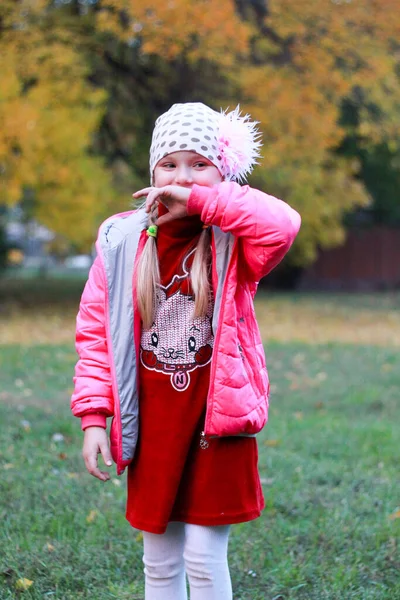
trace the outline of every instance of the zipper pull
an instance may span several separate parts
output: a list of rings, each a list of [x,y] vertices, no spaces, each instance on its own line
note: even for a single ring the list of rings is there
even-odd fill
[[[200,448],[204,450],[208,448],[209,447],[209,443],[207,439],[204,431],[201,432],[200,443]]]

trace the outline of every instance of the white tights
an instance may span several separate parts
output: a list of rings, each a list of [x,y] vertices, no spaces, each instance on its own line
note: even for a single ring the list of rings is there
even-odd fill
[[[143,532],[144,548],[145,600],[187,600],[187,593],[185,571],[189,582],[191,600],[232,600],[232,590],[227,558],[227,552],[229,532],[229,526],[203,526],[174,522],[170,522],[165,533],[161,535]]]

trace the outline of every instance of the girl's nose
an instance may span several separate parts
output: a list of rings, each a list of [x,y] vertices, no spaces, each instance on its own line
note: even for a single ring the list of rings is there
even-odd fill
[[[191,169],[187,167],[183,166],[181,166],[176,170],[175,179],[175,184],[180,185],[187,185],[192,183],[192,178]]]

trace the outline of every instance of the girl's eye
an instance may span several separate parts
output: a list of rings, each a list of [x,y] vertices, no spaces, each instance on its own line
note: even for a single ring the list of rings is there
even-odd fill
[[[161,165],[164,168],[171,169],[175,167],[175,164],[173,163],[165,163]]]

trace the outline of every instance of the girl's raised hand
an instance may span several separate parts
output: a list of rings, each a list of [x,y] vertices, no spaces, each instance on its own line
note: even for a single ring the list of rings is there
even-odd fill
[[[112,466],[112,461],[107,434],[105,429],[95,426],[85,428],[84,437],[84,441],[82,454],[84,459],[85,465],[89,473],[95,477],[103,481],[106,481],[110,479],[110,474],[106,471],[101,471],[98,467],[98,454],[101,454],[104,462],[108,466]]]
[[[156,205],[160,202],[168,209],[168,213],[158,218],[155,224],[159,226],[173,220],[187,216],[187,203],[192,189],[175,185],[168,185],[160,188],[152,187],[148,187],[138,191],[133,194],[133,198],[139,198],[142,196],[147,196],[145,207],[146,212],[152,211]]]

